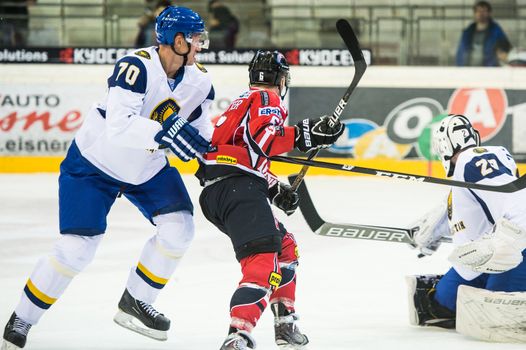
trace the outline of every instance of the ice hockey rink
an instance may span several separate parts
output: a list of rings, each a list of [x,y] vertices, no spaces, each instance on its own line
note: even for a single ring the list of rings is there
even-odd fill
[[[44,350],[75,349],[128,349],[210,350],[219,348],[227,332],[229,319],[228,310],[230,297],[241,275],[228,239],[204,219],[200,209],[196,208],[196,239],[175,274],[161,294],[154,306],[173,320],[168,341],[159,343],[121,328],[112,321],[131,266],[136,263],[143,244],[155,230],[126,199],[120,198],[109,215],[107,232],[93,263],[75,279],[60,299],[31,331],[26,349]],[[393,349],[416,350],[446,349],[451,350],[524,349],[524,344],[492,344],[470,339],[453,331],[412,327],[408,323],[405,275],[421,273],[443,273],[448,269],[447,257],[450,247],[443,245],[435,255],[422,259],[416,258],[417,252],[402,244],[321,237],[310,232],[301,214],[297,212],[292,217],[281,217],[289,230],[295,233],[299,245],[300,265],[298,272],[297,312],[301,317],[299,326],[310,338],[309,350],[388,350]],[[0,174],[0,323],[3,327],[17,302],[21,291],[37,259],[49,252],[58,232],[57,174]],[[447,191],[446,187],[366,177],[307,176],[307,183],[317,208],[325,219],[336,222],[359,223],[406,227],[440,201]],[[274,349],[272,315],[267,309],[254,332],[259,350]],[[186,175],[185,180],[196,205],[200,188],[194,176]]]

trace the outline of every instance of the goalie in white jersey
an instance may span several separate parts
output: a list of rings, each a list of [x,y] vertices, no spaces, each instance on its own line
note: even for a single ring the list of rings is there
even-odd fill
[[[424,217],[419,224],[420,229],[415,236],[415,243],[424,254],[432,254],[438,247],[438,240],[445,235],[452,235],[455,248],[449,257],[453,267],[444,275],[409,276],[407,280],[410,288],[410,316],[412,324],[423,326],[436,326],[446,328],[456,328],[460,332],[485,340],[513,342],[526,341],[526,293],[510,293],[526,291],[526,264],[524,260],[526,244],[526,191],[503,193],[453,187],[446,203]],[[449,115],[435,128],[433,136],[433,148],[440,157],[447,175],[454,180],[491,185],[501,185],[515,180],[518,175],[516,164],[510,154],[504,147],[490,146],[481,147],[479,135],[467,118],[461,115]]]
[[[6,326],[2,350],[24,348],[29,328],[37,323],[42,315],[62,294],[74,276],[81,272],[92,259],[106,229],[106,217],[116,198],[124,194],[156,228],[156,233],[146,243],[136,266],[132,268],[114,320],[120,325],[159,340],[165,340],[171,321],[153,308],[152,304],[171,276],[194,236],[193,206],[177,169],[169,165],[163,148],[169,148],[182,160],[187,161],[208,150],[211,126],[207,111],[215,93],[206,70],[195,62],[195,53],[209,45],[204,23],[198,14],[187,8],[169,6],[159,15],[156,22],[156,33],[159,46],[136,50],[118,61],[108,81],[108,90],[104,101],[91,109],[61,165],[59,183],[59,208],[61,237],[54,246],[53,253],[39,261],[26,284],[19,303]],[[136,319],[142,323],[132,323]]]

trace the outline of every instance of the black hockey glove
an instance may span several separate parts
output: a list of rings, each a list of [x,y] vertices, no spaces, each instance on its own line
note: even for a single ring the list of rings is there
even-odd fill
[[[286,183],[278,182],[277,184],[269,189],[269,196],[273,204],[277,207],[282,210],[288,215],[292,215],[297,208],[299,204],[299,196],[297,192],[292,190],[292,187]]]
[[[305,119],[299,122],[296,126],[296,130],[295,147],[302,152],[308,152],[314,149],[322,148],[326,148],[332,145],[342,134],[346,126],[337,119],[335,123],[329,116],[325,115],[318,118],[312,119]]]

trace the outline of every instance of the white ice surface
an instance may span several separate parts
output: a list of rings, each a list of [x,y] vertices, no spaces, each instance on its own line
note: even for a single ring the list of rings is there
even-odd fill
[[[108,229],[93,263],[75,279],[65,293],[30,332],[27,349],[128,349],[214,350],[219,348],[228,328],[228,309],[230,298],[240,278],[240,271],[228,239],[205,220],[198,206],[199,185],[193,176],[184,176],[196,208],[196,239],[173,277],[161,293],[155,306],[173,320],[168,342],[157,342],[120,328],[112,320],[131,266],[136,263],[144,243],[155,230],[125,198],[118,199],[108,218]],[[451,331],[437,329],[412,327],[408,324],[405,275],[419,273],[444,273],[448,267],[446,259],[450,247],[444,246],[432,257],[417,260],[415,251],[402,244],[320,237],[310,232],[299,211],[289,218],[281,216],[287,228],[296,234],[301,257],[298,272],[297,311],[301,316],[300,327],[311,339],[310,350],[382,350],[386,349],[421,350],[445,349],[449,350],[524,349],[524,345],[494,344],[473,340]],[[0,175],[0,328],[6,322],[17,302],[22,289],[38,258],[48,253],[58,234],[57,174],[39,174],[35,175]],[[440,186],[367,178],[307,177],[307,183],[321,215],[331,221],[408,227],[413,220],[432,208],[445,194],[446,188]],[[271,313],[267,309],[253,333],[258,343],[258,349],[275,349]]]

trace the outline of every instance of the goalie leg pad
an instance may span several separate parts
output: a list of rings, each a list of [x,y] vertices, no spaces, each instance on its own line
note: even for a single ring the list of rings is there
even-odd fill
[[[435,286],[442,276],[440,275],[417,275],[415,276],[407,276],[406,281],[408,285],[408,300],[410,324],[421,326],[434,326],[442,328],[451,329],[455,329],[455,312],[440,305],[434,298]]]
[[[526,343],[526,292],[516,292],[512,293],[502,292],[494,292],[483,289],[474,288],[469,286],[460,286],[458,291],[457,308],[457,330],[459,333],[490,342],[522,343]]]

